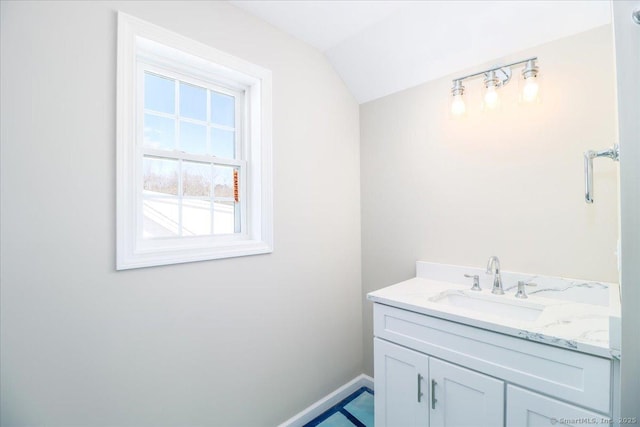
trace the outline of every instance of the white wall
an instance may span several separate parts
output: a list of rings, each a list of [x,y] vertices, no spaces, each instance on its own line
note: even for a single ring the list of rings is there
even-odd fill
[[[361,165],[363,294],[414,276],[416,260],[485,267],[489,255],[499,255],[504,270],[618,282],[616,253],[618,232],[617,164],[605,159],[595,159],[595,204],[584,203],[583,152],[589,149],[602,149],[611,146],[616,139],[614,74],[611,25],[607,26],[545,44],[475,68],[361,105]],[[532,57],[539,56],[542,103],[534,106],[503,105],[503,111],[485,115],[479,111],[481,79],[466,82],[468,118],[452,121],[448,112],[451,79],[495,65]],[[363,310],[364,321],[365,371],[372,372],[372,346],[371,303],[366,303]],[[504,88],[505,98],[517,96],[518,85],[516,80]]]
[[[637,78],[640,74],[640,26],[631,21],[631,14],[634,9],[640,8],[640,1],[612,1],[615,33],[619,133],[621,149],[620,167],[622,266],[620,279],[622,294],[622,342],[621,375],[622,388],[621,417],[640,417],[640,315],[638,309],[640,297],[640,212],[640,82]]]
[[[322,54],[225,2],[1,2],[2,171],[1,314],[1,425],[6,426],[253,426],[277,424],[362,372],[358,106]],[[115,272],[115,127],[116,13],[119,9],[273,70],[275,189],[275,252],[269,255]]]

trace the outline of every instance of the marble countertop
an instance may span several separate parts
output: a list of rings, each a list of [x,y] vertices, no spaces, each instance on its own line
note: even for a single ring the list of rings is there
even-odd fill
[[[478,268],[417,262],[417,277],[370,293],[366,297],[371,301],[396,307],[521,338],[608,358],[620,358],[620,296],[618,284],[507,272],[502,272],[504,295],[492,295],[491,290],[492,277]],[[453,294],[478,298],[494,303],[521,304],[543,310],[535,320],[524,320],[496,314],[486,310],[478,311],[472,307],[468,308],[443,304],[441,299]],[[525,280],[528,298],[522,301],[514,297],[518,280]],[[471,291],[471,279],[464,278],[464,274],[480,275],[481,292]]]

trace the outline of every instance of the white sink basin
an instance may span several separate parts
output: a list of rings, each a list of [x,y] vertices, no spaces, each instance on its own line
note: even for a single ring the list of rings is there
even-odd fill
[[[451,306],[486,314],[496,316],[517,320],[530,321],[535,321],[541,314],[546,307],[543,305],[529,302],[525,300],[521,300],[515,299],[512,295],[472,294],[468,291],[463,292],[454,290],[444,292],[437,296],[430,298],[430,301],[445,305]]]

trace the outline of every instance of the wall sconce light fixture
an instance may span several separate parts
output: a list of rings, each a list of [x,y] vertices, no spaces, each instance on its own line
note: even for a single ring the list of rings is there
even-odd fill
[[[466,111],[466,107],[463,99],[464,91],[463,80],[479,76],[484,74],[484,85],[485,87],[482,106],[484,110],[494,110],[500,106],[500,98],[498,89],[505,85],[510,81],[512,73],[511,67],[522,64],[525,64],[522,74],[524,82],[522,93],[522,100],[525,102],[534,102],[537,98],[539,90],[539,83],[537,78],[539,69],[536,64],[537,57],[533,57],[524,60],[515,62],[502,66],[467,75],[453,80],[451,109],[451,113],[455,116],[463,115]]]

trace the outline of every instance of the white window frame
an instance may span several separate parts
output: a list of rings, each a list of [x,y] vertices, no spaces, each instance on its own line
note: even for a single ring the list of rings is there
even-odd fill
[[[136,110],[137,118],[137,140],[136,171],[137,169],[135,188],[141,190],[143,183],[142,165],[143,157],[151,157],[205,163],[212,165],[233,167],[239,169],[240,210],[236,210],[235,224],[240,226],[240,233],[226,236],[213,236],[209,238],[197,237],[199,239],[208,239],[210,244],[215,244],[219,241],[233,241],[244,240],[248,239],[247,224],[247,194],[245,182],[248,163],[244,158],[244,153],[249,153],[251,149],[246,142],[244,124],[245,111],[244,106],[244,89],[223,87],[214,82],[196,79],[189,75],[181,72],[189,72],[182,64],[156,65],[156,61],[149,55],[138,55],[137,71],[138,99]],[[234,150],[237,154],[235,159],[222,159],[211,155],[187,153],[182,151],[150,148],[140,144],[144,137],[143,119],[146,114],[167,118],[177,121],[178,125],[175,130],[178,139],[180,122],[187,122],[194,123],[208,127],[227,128],[210,122],[209,105],[209,99],[207,99],[207,116],[204,121],[182,117],[178,111],[179,96],[177,86],[175,99],[176,109],[173,114],[145,110],[142,100],[143,96],[144,78],[147,72],[172,79],[176,85],[183,82],[199,87],[206,88],[208,98],[211,90],[234,97],[236,123],[233,129],[235,134]],[[137,220],[138,247],[142,250],[156,248],[163,248],[167,246],[166,238],[159,238],[144,240],[141,235],[143,228],[143,212],[139,209],[136,214]],[[169,195],[160,198],[174,199],[176,196],[180,203],[191,198],[180,195],[180,189],[177,196]],[[136,202],[138,207],[144,201],[144,197],[138,192]],[[182,246],[182,242],[169,242],[170,246]],[[178,188],[181,188],[181,173],[178,172]],[[207,130],[207,144],[211,142],[210,130]],[[181,229],[182,223],[181,214],[179,217],[179,224]],[[208,199],[213,202],[213,194]]]
[[[117,247],[116,270],[270,253],[273,249],[272,151],[271,142],[271,71],[198,42],[126,14],[118,12],[117,114]],[[142,85],[144,70],[153,70],[181,81],[204,82],[210,85],[242,94],[243,102],[236,103],[236,116],[243,119],[235,125],[243,136],[236,140],[236,149],[241,153],[238,159],[220,164],[236,163],[240,167],[240,198],[242,211],[241,232],[231,235],[223,235],[153,239],[142,239],[142,157],[144,152],[149,153],[149,149],[142,149],[142,131],[140,125]],[[183,153],[184,158],[198,161],[198,156]]]

